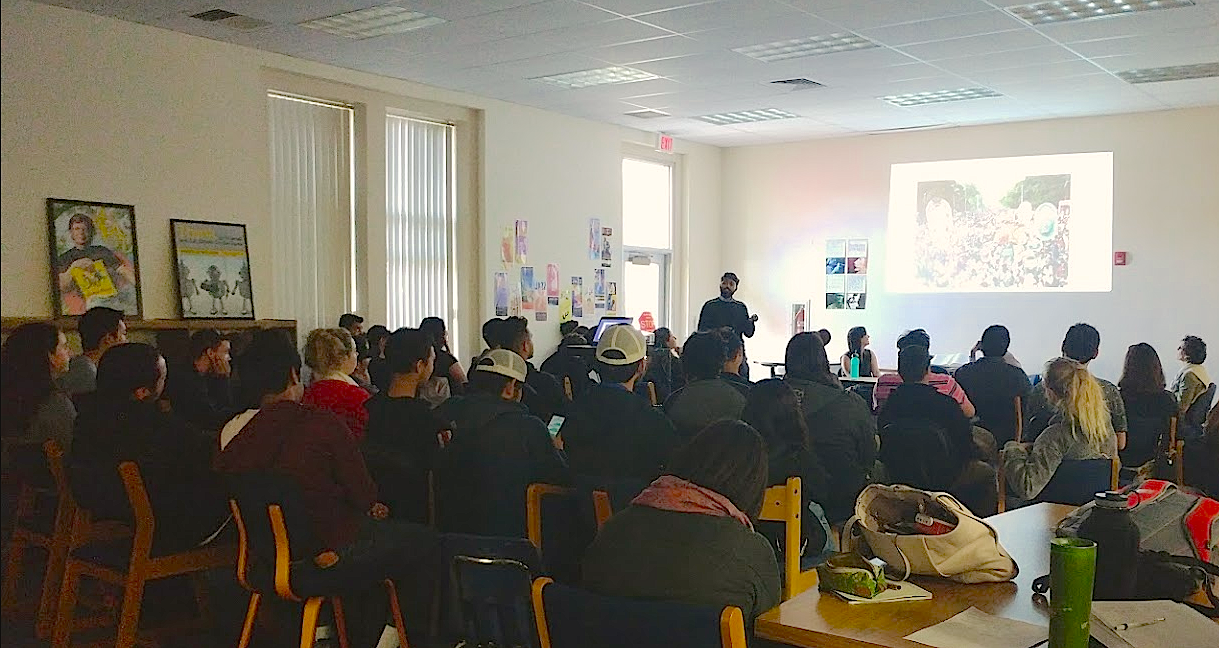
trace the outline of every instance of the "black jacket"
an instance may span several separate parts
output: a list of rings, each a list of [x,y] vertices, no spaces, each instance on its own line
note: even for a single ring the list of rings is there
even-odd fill
[[[650,481],[656,478],[680,442],[673,425],[659,410],[650,406],[646,399],[615,385],[595,385],[572,404],[569,415],[560,432],[571,469],[575,474],[616,479],[632,478]]]
[[[68,461],[71,486],[78,504],[100,519],[132,520],[132,511],[118,469],[120,463],[131,460],[138,465],[156,520],[153,545],[170,550],[184,549],[198,543],[218,528],[228,516],[227,498],[219,476],[210,469],[215,442],[174,416],[161,411],[154,401],[114,401],[92,392],[80,396],[72,446]]]
[[[1030,381],[1024,371],[1005,362],[1002,357],[983,357],[959,368],[954,374],[955,379],[965,391],[969,399],[975,407],[980,426],[992,432],[1000,449],[1007,441],[1014,439],[1015,429],[1015,416],[1014,397],[1019,396],[1026,401],[1031,388]]]
[[[843,522],[853,514],[855,500],[870,479],[877,453],[876,426],[868,406],[859,396],[835,387],[788,376],[784,378],[796,393],[809,430],[810,440],[825,466],[828,476],[828,486],[825,501],[821,502],[831,523]]]
[[[755,330],[755,323],[751,319],[746,304],[735,300],[724,300],[719,297],[706,302],[701,309],[698,325],[698,331],[709,331],[724,327],[732,328],[738,336],[753,337]]]
[[[893,422],[922,420],[935,424],[945,431],[956,455],[954,459],[958,465],[979,457],[973,440],[971,423],[964,415],[955,400],[941,393],[933,386],[920,383],[904,383],[892,391],[879,411],[877,418],[877,426],[881,429]]]
[[[681,359],[675,356],[667,349],[659,349],[650,354],[646,373],[641,380],[637,382],[634,392],[648,398],[647,383],[654,383],[657,397],[657,404],[662,404],[675,392],[685,387],[687,381]]]
[[[363,403],[369,417],[361,447],[368,469],[377,485],[380,499],[388,505],[392,516],[420,523],[427,523],[427,473],[434,469],[436,457],[440,450],[439,434],[453,426],[438,416],[427,401],[417,398],[391,397],[384,390]]]
[[[522,402],[529,412],[547,424],[554,415],[562,415],[566,410],[566,398],[561,386],[554,376],[538,370],[532,364],[527,362],[528,372],[526,380],[526,389]]]
[[[476,392],[446,401],[437,410],[442,419],[453,421],[453,437],[449,446],[439,454],[436,471],[439,485],[438,520],[440,528],[445,531],[490,535],[526,537],[525,492],[530,483],[567,484],[570,478],[564,457],[555,447],[545,425],[521,404],[501,399],[496,395]]]
[[[562,381],[566,376],[571,382],[573,398],[583,394],[593,382],[589,375],[590,368],[588,364],[581,356],[561,345],[556,351],[541,364],[541,372],[553,376],[562,390]]]
[[[170,401],[174,414],[191,424],[205,430],[219,430],[238,410],[233,401],[228,377],[208,376],[199,373],[192,364],[175,364],[168,373],[163,397]]]

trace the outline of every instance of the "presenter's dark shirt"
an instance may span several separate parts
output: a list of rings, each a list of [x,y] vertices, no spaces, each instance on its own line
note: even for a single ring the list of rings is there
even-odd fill
[[[698,326],[698,331],[709,331],[725,327],[733,329],[738,336],[753,337],[755,330],[755,323],[751,320],[747,306],[742,302],[734,300],[725,300],[721,298],[716,298],[706,302],[702,308],[699,319]]]

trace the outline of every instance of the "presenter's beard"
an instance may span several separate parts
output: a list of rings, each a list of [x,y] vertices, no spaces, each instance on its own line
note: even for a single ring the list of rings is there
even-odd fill
[[[732,296],[732,292],[726,289],[721,289],[720,294],[723,299],[730,299]]]

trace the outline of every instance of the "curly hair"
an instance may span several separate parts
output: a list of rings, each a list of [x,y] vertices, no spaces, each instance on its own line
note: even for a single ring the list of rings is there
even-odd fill
[[[304,362],[315,372],[321,374],[328,373],[338,370],[346,359],[355,349],[354,339],[346,329],[338,328],[316,329],[309,333],[304,346]]]

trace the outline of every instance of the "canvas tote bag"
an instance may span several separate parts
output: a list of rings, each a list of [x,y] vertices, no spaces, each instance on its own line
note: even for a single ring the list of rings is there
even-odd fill
[[[1017,576],[1018,566],[1001,544],[994,528],[971,512],[951,495],[943,492],[929,492],[902,485],[872,485],[865,488],[856,501],[855,514],[848,522],[844,530],[845,543],[852,550],[863,542],[874,556],[880,558],[896,569],[902,569],[901,581],[912,574],[942,577],[962,583],[1004,582]],[[955,527],[940,535],[922,534],[899,528],[910,524],[920,512],[951,524],[955,523]]]

